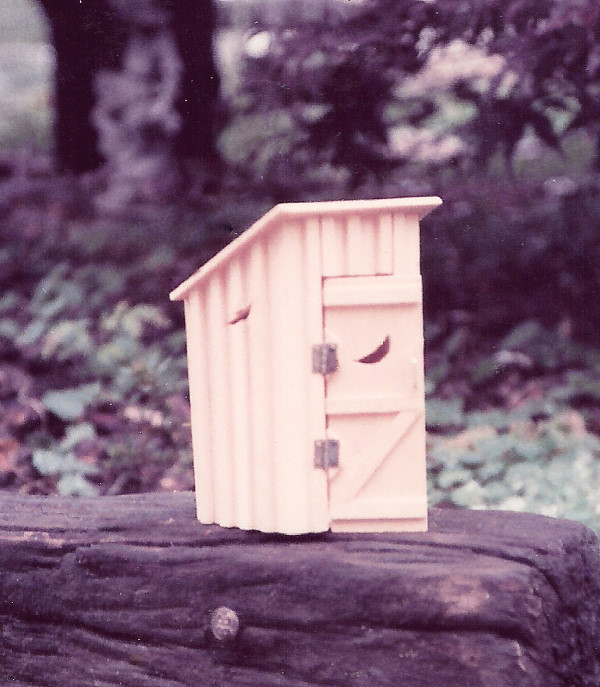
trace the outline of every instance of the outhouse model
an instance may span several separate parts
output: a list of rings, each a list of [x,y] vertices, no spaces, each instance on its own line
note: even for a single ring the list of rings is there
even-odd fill
[[[419,219],[441,203],[437,197],[399,199],[279,204],[171,293],[172,300],[184,300],[185,307],[197,512],[200,522],[289,534],[325,531],[421,531],[427,530],[423,361],[422,293],[419,264]]]

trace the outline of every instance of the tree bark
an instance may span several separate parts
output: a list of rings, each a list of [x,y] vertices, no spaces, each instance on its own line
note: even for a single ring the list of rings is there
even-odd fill
[[[91,122],[91,114],[95,101],[93,82],[95,74],[101,69],[116,68],[125,42],[125,26],[117,19],[116,14],[106,0],[79,3],[73,0],[39,0],[49,21],[56,58],[54,85],[54,121],[55,155],[60,171],[79,173],[97,168],[102,160],[98,150],[98,135]]]
[[[0,683],[17,687],[154,686],[158,687],[251,685],[296,687],[314,685],[419,685],[519,687],[597,686],[599,678],[600,561],[595,536],[580,524],[523,514],[442,510],[432,512],[430,532],[423,534],[277,536],[202,526],[196,521],[192,493],[92,498],[88,500],[0,495]],[[242,630],[232,642],[219,642],[209,629],[212,612],[221,606],[235,612],[220,611],[221,629],[237,618]]]
[[[211,0],[179,0],[174,6],[174,30],[183,64],[183,70],[180,94],[176,104],[182,118],[182,127],[177,142],[177,151],[182,157],[191,156],[204,161],[209,165],[213,165],[217,157],[215,143],[218,125],[217,107],[220,81],[215,65],[212,48],[216,22],[214,7]]]
[[[177,154],[198,158],[207,164],[212,164],[215,156],[216,108],[219,82],[212,53],[212,40],[215,24],[212,0],[99,0],[80,2],[73,0],[39,0],[49,20],[56,57],[55,93],[55,138],[57,162],[61,170],[76,173],[97,169],[104,161],[118,168],[118,158],[133,136],[141,136],[147,145],[157,134],[167,141],[159,150],[166,157]],[[161,113],[154,108],[151,125],[145,120],[140,122],[137,131],[130,126],[145,105],[150,109],[157,99],[140,100],[140,84],[169,98],[169,102],[159,102],[165,111]],[[145,61],[150,67],[145,75],[135,68]],[[171,66],[175,62],[181,63],[181,73],[174,74]],[[120,127],[123,134],[117,142],[113,132]],[[174,112],[180,118],[180,125],[172,126]],[[152,62],[159,64],[152,70]],[[163,78],[166,84],[157,84]]]

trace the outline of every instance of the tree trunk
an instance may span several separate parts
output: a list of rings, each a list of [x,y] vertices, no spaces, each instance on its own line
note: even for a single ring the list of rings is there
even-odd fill
[[[49,20],[56,59],[54,106],[54,123],[55,153],[60,170],[77,173],[97,168],[101,162],[98,146],[98,136],[90,121],[95,100],[93,83],[95,74],[101,69],[117,68],[126,37],[124,25],[120,22],[106,0],[79,3],[74,0],[39,0]]]
[[[215,159],[215,117],[218,82],[212,51],[212,39],[215,23],[212,0],[95,0],[89,3],[70,0],[39,0],[49,19],[56,56],[55,99],[55,137],[57,162],[61,170],[76,173],[95,169],[106,162],[108,193],[116,203],[167,197],[179,188],[177,155],[193,156],[210,165]]]
[[[154,686],[158,687],[251,685],[293,687],[316,685],[365,686],[419,685],[519,687],[579,687],[599,684],[600,561],[594,534],[579,524],[524,514],[445,510],[431,512],[431,531],[421,534],[275,536],[202,526],[195,520],[193,494],[156,494],[80,500],[0,495],[0,683],[20,687]]]

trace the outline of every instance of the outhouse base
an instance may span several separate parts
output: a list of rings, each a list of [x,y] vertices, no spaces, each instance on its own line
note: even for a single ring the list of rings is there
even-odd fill
[[[422,532],[426,532],[428,528],[427,517],[423,518],[387,520],[332,520],[330,531],[340,533],[381,533]]]

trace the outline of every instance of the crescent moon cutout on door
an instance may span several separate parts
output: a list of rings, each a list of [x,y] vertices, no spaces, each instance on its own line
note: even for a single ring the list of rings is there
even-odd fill
[[[389,353],[390,349],[390,336],[388,335],[385,339],[374,351],[367,355],[356,361],[364,364],[373,364],[379,362]]]

